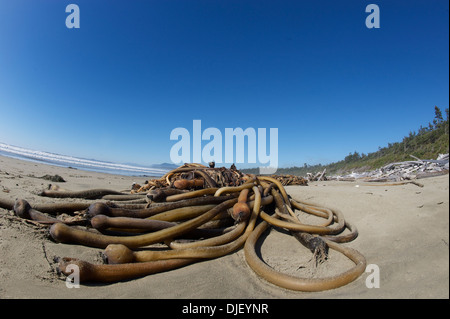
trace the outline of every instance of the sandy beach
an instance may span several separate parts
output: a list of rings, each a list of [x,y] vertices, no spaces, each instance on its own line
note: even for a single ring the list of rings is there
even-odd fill
[[[53,257],[74,257],[101,264],[101,249],[56,243],[47,236],[47,228],[40,227],[12,218],[13,212],[0,208],[0,298],[98,298],[241,299],[276,299],[331,298],[335,299],[410,298],[449,298],[449,175],[420,179],[423,188],[413,184],[393,186],[360,185],[356,182],[340,182],[336,181],[314,182],[306,186],[289,186],[285,189],[295,199],[313,202],[328,207],[341,209],[346,219],[358,227],[359,235],[354,241],[343,245],[356,249],[366,257],[367,264],[379,266],[380,288],[370,288],[365,284],[371,272],[364,273],[348,285],[335,289],[318,292],[297,292],[278,287],[259,277],[247,264],[242,249],[226,256],[193,264],[182,268],[133,280],[111,284],[82,284],[80,288],[72,289],[67,288],[64,280],[56,274]],[[58,201],[37,195],[51,183],[70,190],[105,188],[121,191],[130,188],[133,182],[144,184],[145,178],[104,174],[54,166],[4,157],[0,157],[0,197],[5,198],[22,198],[30,203],[53,202]],[[272,228],[264,238],[260,248],[264,261],[275,269],[297,276],[328,276],[344,271],[352,266],[351,262],[337,252],[330,251],[329,259],[317,268],[312,267],[310,252],[285,231]],[[60,175],[66,182],[54,183],[40,177],[47,175]]]

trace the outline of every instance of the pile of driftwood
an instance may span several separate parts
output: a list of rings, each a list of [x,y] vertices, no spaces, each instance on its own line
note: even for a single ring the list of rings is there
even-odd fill
[[[315,174],[309,173],[307,173],[307,178],[306,176],[307,181],[326,181],[327,179],[326,174],[325,176],[326,171],[326,167],[322,172],[319,172]]]
[[[107,189],[88,189],[80,191],[60,190],[44,190],[39,196],[50,198],[69,199],[52,203],[32,203],[19,199],[0,199],[0,207],[14,211],[16,217],[48,228],[49,237],[54,241],[63,244],[78,245],[103,249],[104,263],[98,264],[71,257],[56,258],[57,268],[68,280],[78,278],[80,282],[114,282],[133,279],[178,268],[204,260],[219,258],[243,248],[247,265],[264,279],[283,288],[304,291],[316,291],[337,288],[355,280],[365,271],[366,261],[363,254],[340,243],[347,243],[357,238],[358,232],[355,226],[345,218],[340,210],[293,199],[289,196],[280,180],[269,176],[244,175],[233,169],[221,170],[196,164],[188,164],[171,171],[158,181],[167,185],[139,193],[126,192]],[[286,274],[267,265],[258,252],[258,241],[262,234],[272,227],[280,228],[291,234],[311,251],[316,262],[315,266],[327,262],[328,250],[332,249],[348,257],[355,264],[349,269],[332,277],[316,278],[303,278]],[[313,223],[300,222],[300,217],[304,214],[317,216],[321,220]],[[70,218],[61,218],[63,212]]]
[[[419,179],[434,176],[449,174],[449,153],[446,154],[440,154],[436,160],[427,159],[423,160],[411,155],[411,157],[416,160],[391,163],[373,171],[361,173],[352,173],[347,175],[328,177],[329,180],[352,181],[361,179],[368,182],[398,182],[406,180]]]

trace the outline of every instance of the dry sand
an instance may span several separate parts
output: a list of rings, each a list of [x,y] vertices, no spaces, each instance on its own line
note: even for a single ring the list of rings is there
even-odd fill
[[[101,264],[100,249],[55,243],[48,238],[45,230],[11,218],[12,213],[0,208],[0,298],[108,298],[233,299],[262,298],[266,299],[339,298],[449,298],[449,175],[419,180],[423,188],[410,184],[398,186],[362,186],[355,182],[314,182],[307,186],[288,186],[287,191],[294,198],[340,209],[347,220],[353,222],[359,230],[359,238],[345,245],[356,249],[366,257],[367,263],[379,266],[380,288],[367,288],[366,281],[373,272],[363,273],[357,280],[341,288],[320,292],[297,292],[284,289],[269,283],[256,275],[246,263],[242,250],[218,259],[201,262],[175,270],[129,281],[105,285],[101,284],[90,284],[70,289],[66,287],[64,280],[55,273],[54,256],[66,256],[79,258]],[[5,198],[23,198],[32,203],[50,200],[36,195],[51,182],[38,177],[58,174],[65,179],[66,183],[55,183],[66,189],[79,190],[92,188],[129,189],[133,182],[143,183],[146,178],[121,176],[90,172],[13,159],[0,156],[0,197]],[[264,238],[260,251],[265,261],[274,268],[298,276],[328,276],[344,271],[353,265],[341,255],[332,251],[327,262],[316,269],[310,263],[311,254],[292,237],[283,231],[272,229]]]

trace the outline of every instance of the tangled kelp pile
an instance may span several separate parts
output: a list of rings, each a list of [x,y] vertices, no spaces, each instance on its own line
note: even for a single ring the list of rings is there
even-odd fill
[[[317,291],[340,287],[356,279],[365,271],[366,259],[357,251],[339,244],[354,240],[358,234],[356,227],[346,220],[340,211],[296,200],[289,196],[280,180],[271,176],[259,176],[243,174],[235,169],[217,169],[197,164],[190,164],[177,168],[159,179],[161,185],[153,185],[146,191],[122,192],[106,189],[92,189],[76,192],[60,190],[44,190],[40,196],[64,198],[77,198],[77,201],[32,205],[23,200],[0,200],[0,207],[14,210],[17,216],[44,225],[48,225],[49,234],[53,240],[59,243],[81,245],[104,249],[104,264],[96,264],[70,257],[59,258],[58,271],[67,276],[72,275],[73,265],[78,266],[80,282],[114,282],[132,279],[177,268],[203,260],[218,258],[243,248],[248,265],[261,277],[281,287],[302,291]],[[287,230],[304,245],[310,249],[317,264],[327,262],[328,249],[333,249],[347,256],[354,264],[352,268],[336,276],[324,278],[301,278],[279,272],[265,264],[255,251],[258,239],[270,226]],[[307,225],[299,221],[296,210],[323,218],[323,223],[319,225]],[[166,249],[161,249],[161,244],[165,245]]]
[[[245,182],[248,175],[247,175],[236,169],[234,164],[228,169],[224,167],[216,168],[214,162],[210,162],[209,167],[195,163],[185,164],[169,172],[159,179],[154,179],[145,182],[143,186],[136,184],[132,185],[131,193],[139,193],[148,191],[156,188],[169,187],[173,187],[176,180],[187,180],[191,182],[184,182],[187,187],[202,188],[209,187],[213,188],[217,187],[238,186]],[[291,175],[271,175],[271,177],[277,179],[283,186],[292,185],[307,185],[308,181],[302,177]],[[182,188],[180,184],[178,188]]]

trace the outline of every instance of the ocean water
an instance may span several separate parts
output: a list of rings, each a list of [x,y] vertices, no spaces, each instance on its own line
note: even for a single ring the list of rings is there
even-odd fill
[[[162,165],[142,166],[131,164],[124,164],[101,161],[90,159],[86,159],[34,150],[24,148],[6,144],[0,142],[0,155],[18,159],[49,164],[64,167],[69,167],[84,170],[104,173],[115,174],[130,176],[145,176],[160,177],[177,166],[165,163],[166,167],[161,167]]]

